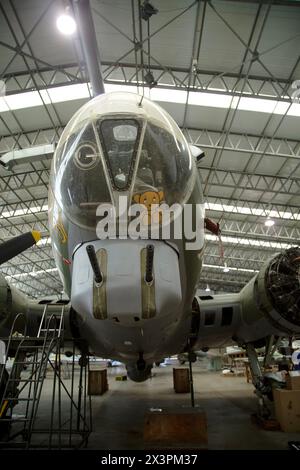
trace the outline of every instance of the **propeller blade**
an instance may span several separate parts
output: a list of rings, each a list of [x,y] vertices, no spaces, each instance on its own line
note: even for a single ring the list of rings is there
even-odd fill
[[[37,231],[32,231],[15,237],[5,242],[0,245],[0,265],[8,261],[14,257],[21,253],[35,244],[41,239],[41,234]]]

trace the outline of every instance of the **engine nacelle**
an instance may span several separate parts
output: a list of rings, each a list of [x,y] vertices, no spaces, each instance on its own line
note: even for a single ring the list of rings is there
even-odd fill
[[[249,342],[259,342],[270,335],[281,336],[289,336],[300,335],[300,248],[295,247],[279,254],[265,264],[260,271],[242,290],[239,294],[206,295],[195,298],[193,303],[194,317],[197,321],[192,329],[193,343],[193,349],[197,350],[206,347],[222,347],[231,344],[235,341],[241,344]]]
[[[300,334],[300,248],[293,247],[275,256],[272,260],[265,264],[255,278],[250,281],[240,293],[241,309],[241,316],[242,324],[236,335],[250,341],[262,338],[271,334],[282,336],[290,336]]]
[[[10,335],[12,326],[14,325],[14,331],[18,332],[23,335],[26,330],[26,335],[36,336],[37,332],[38,332],[45,305],[40,304],[20,291],[15,287],[8,284],[4,276],[0,272],[0,337],[7,337]],[[70,311],[69,306],[65,306],[64,313],[64,317],[65,339],[73,336],[70,328]],[[62,304],[50,304],[47,308],[47,313],[49,317],[52,314],[59,314],[62,310]]]
[[[287,322],[287,325],[279,321],[280,326],[289,328],[291,324],[300,328],[300,248],[291,248],[291,249],[275,257],[271,262],[266,270],[265,277],[265,286],[267,294],[272,304],[279,314],[281,318]]]
[[[12,300],[11,291],[9,286],[5,278],[1,273],[0,275],[0,335],[1,333],[1,327],[3,328],[5,323],[6,323],[11,311],[12,305]]]

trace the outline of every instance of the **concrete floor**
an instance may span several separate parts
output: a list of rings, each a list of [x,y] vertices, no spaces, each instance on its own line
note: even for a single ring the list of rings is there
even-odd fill
[[[144,383],[135,383],[129,380],[125,381],[116,381],[114,376],[126,373],[122,367],[108,368],[109,391],[105,395],[92,397],[93,423],[93,431],[89,439],[88,449],[133,449],[164,448],[163,444],[156,446],[147,445],[143,439],[144,414],[152,408],[159,408],[167,410],[176,410],[190,407],[190,394],[175,394],[173,390],[172,365],[165,367],[153,367],[153,377]],[[294,434],[289,434],[278,431],[263,431],[251,422],[250,415],[257,410],[257,400],[251,384],[247,384],[245,377],[223,377],[220,372],[208,372],[201,367],[201,363],[196,363],[193,368],[194,374],[195,402],[197,406],[206,413],[208,425],[208,449],[287,449],[287,441],[292,440],[300,440],[300,433]],[[43,390],[39,409],[37,426],[43,426],[49,414],[49,407],[51,400],[52,374],[48,374]],[[62,409],[65,414],[64,421],[69,409],[69,403],[62,394]],[[70,380],[65,380],[66,385],[70,387]],[[21,412],[15,407],[16,413]],[[167,445],[169,449],[174,447]]]
[[[143,442],[143,425],[145,412],[151,408],[176,409],[190,406],[190,394],[175,394],[173,390],[172,366],[153,368],[153,378],[144,383],[120,382],[114,380],[114,376],[120,374],[120,369],[109,369],[109,392],[101,397],[93,397],[93,420],[95,429],[89,441],[89,449],[139,449],[150,448]],[[208,449],[287,449],[287,441],[292,440],[300,440],[300,434],[289,434],[277,431],[263,431],[251,422],[250,415],[257,411],[257,400],[253,390],[253,386],[246,383],[245,377],[224,377],[218,372],[203,371],[199,365],[195,364],[193,368],[194,374],[195,401],[197,406],[206,412],[208,425]]]

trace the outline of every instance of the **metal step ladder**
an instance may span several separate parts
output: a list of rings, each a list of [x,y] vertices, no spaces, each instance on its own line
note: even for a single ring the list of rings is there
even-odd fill
[[[57,338],[60,338],[63,332],[64,310],[65,307],[63,305],[61,312],[58,314],[48,313],[48,305],[45,305],[39,328],[37,335],[38,338],[46,337],[44,336],[52,333],[55,334]],[[54,325],[50,324],[54,322]]]
[[[7,357],[11,350],[15,351],[13,365],[7,378],[2,396],[0,399],[0,435],[6,432],[6,438],[0,444],[0,448],[3,443],[6,448],[10,441],[15,447],[15,438],[20,435],[22,439],[21,443],[27,449],[30,445],[31,438],[36,418],[50,354],[54,352],[60,351],[61,342],[63,334],[64,322],[64,305],[59,313],[54,313],[48,312],[48,305],[46,305],[39,325],[37,336],[27,336],[27,327],[26,320],[23,334],[16,335],[16,326],[25,315],[20,314],[16,317],[12,326],[7,346]],[[8,369],[2,367],[0,379],[0,383],[2,383],[4,371]],[[15,412],[21,410],[22,414],[18,416]]]

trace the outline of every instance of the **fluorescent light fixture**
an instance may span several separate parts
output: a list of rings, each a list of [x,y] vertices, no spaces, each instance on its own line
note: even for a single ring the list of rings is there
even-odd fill
[[[264,240],[252,239],[237,237],[226,236],[222,235],[222,242],[226,244],[240,245],[245,246],[254,247],[278,249],[279,251],[288,249],[296,245],[291,244],[279,242],[275,242]],[[205,236],[206,240],[215,242],[219,240],[215,235],[207,234]]]
[[[290,108],[290,109],[287,114],[289,116],[295,116],[300,117],[300,104],[296,103],[293,103]]]
[[[289,107],[289,103],[286,102],[267,99],[242,97],[238,105],[238,110],[248,111],[261,112],[279,114],[285,114]]]
[[[7,95],[4,97],[0,97],[0,112],[10,111],[35,107],[45,104],[57,103],[62,102],[78,100],[86,100],[90,98],[88,86],[87,84],[73,84],[75,85],[57,87],[41,90],[40,95],[36,91],[20,93],[15,95]]]
[[[79,100],[80,99],[89,99],[90,96],[88,86],[85,84],[73,84],[75,85],[67,86],[55,87],[41,91],[41,96],[42,94],[43,99],[46,104],[63,102],[66,101],[71,101],[75,99]]]
[[[73,34],[76,30],[76,23],[74,19],[71,15],[64,13],[57,18],[56,25],[59,31],[63,34],[68,36]]]
[[[275,224],[274,220],[273,220],[268,217],[265,221],[264,223],[266,225],[264,226],[271,227]]]
[[[300,116],[300,104],[294,103],[290,106],[290,103],[283,101],[279,101],[275,99],[269,99],[246,97],[241,97],[230,95],[201,92],[190,92],[188,102],[188,104],[192,105],[226,109],[230,108],[242,111],[261,112],[270,114],[271,113],[282,115],[286,113],[289,116]],[[164,98],[165,94],[170,90],[160,90],[165,92],[164,93],[161,101],[169,101]],[[175,99],[172,101],[177,102],[176,95],[173,95]]]
[[[31,277],[35,277],[42,274],[47,273],[55,272],[59,270],[56,268],[50,268],[50,269],[34,271],[21,273],[13,275],[5,276],[7,280],[18,279],[30,276]]]
[[[34,91],[29,91],[23,93],[7,95],[1,97],[0,104],[0,111],[16,110],[31,107],[42,106],[43,104],[38,92]]]
[[[124,82],[121,82],[121,80],[120,80],[120,84],[105,84],[105,91],[106,93],[116,91],[120,91],[120,92],[124,91],[125,92],[129,92],[138,94],[138,89],[136,85],[124,85]],[[145,96],[149,98],[150,98],[150,96],[149,91],[147,94],[147,89],[145,89]]]
[[[34,214],[42,212],[47,212],[48,210],[48,205],[46,204],[42,206],[36,206],[29,208],[22,209],[18,209],[14,211],[5,211],[1,213],[0,218],[0,219],[18,217]]]
[[[187,96],[187,92],[182,90],[176,90],[160,88],[152,88],[149,95],[150,99],[154,101],[172,102],[176,103],[185,104],[186,102]]]
[[[265,216],[269,215],[272,219],[276,218],[292,220],[300,220],[300,213],[294,214],[290,212],[287,212],[272,210],[271,211],[263,209],[249,207],[237,206],[225,204],[206,202],[205,205],[205,209],[215,211],[233,213],[248,215],[267,217]]]
[[[223,272],[226,273],[230,271],[230,269],[228,267],[226,262],[224,263]]]
[[[45,238],[41,238],[37,243],[38,246],[50,245],[51,243],[51,238],[49,237],[43,237]]]
[[[260,271],[258,270],[244,268],[228,267],[228,271],[237,271],[253,273],[257,273]],[[203,267],[204,268],[209,268],[213,269],[222,270],[224,271],[224,266],[220,265],[216,265],[206,264],[204,262]]]
[[[238,97],[222,94],[200,92],[190,92],[189,97],[189,104],[196,106],[219,108],[227,109],[230,107],[234,109],[238,106],[239,110],[254,112],[274,113],[281,115],[285,113],[289,104],[285,102],[272,99],[267,100],[259,98],[241,98],[238,105]],[[50,103],[50,99],[55,103],[81,99],[86,101],[89,97],[88,89],[89,83],[83,83],[45,89],[40,91],[46,105]],[[38,106],[43,106],[42,101],[37,91],[30,91],[13,95],[0,96],[0,112]],[[145,89],[145,96],[149,96],[154,101],[184,104],[186,102],[187,94],[184,90],[175,90],[171,88],[154,88],[150,90]],[[119,83],[105,85],[106,92],[115,91],[120,91],[137,92],[137,87],[134,85],[129,86]],[[287,113],[288,116],[300,116],[300,103],[293,103]]]
[[[189,97],[188,104],[192,105],[209,107],[220,108],[227,108],[232,107],[235,103],[236,108],[237,101],[232,96],[221,94],[201,92],[190,92]],[[231,103],[232,97],[233,99],[233,103]]]

